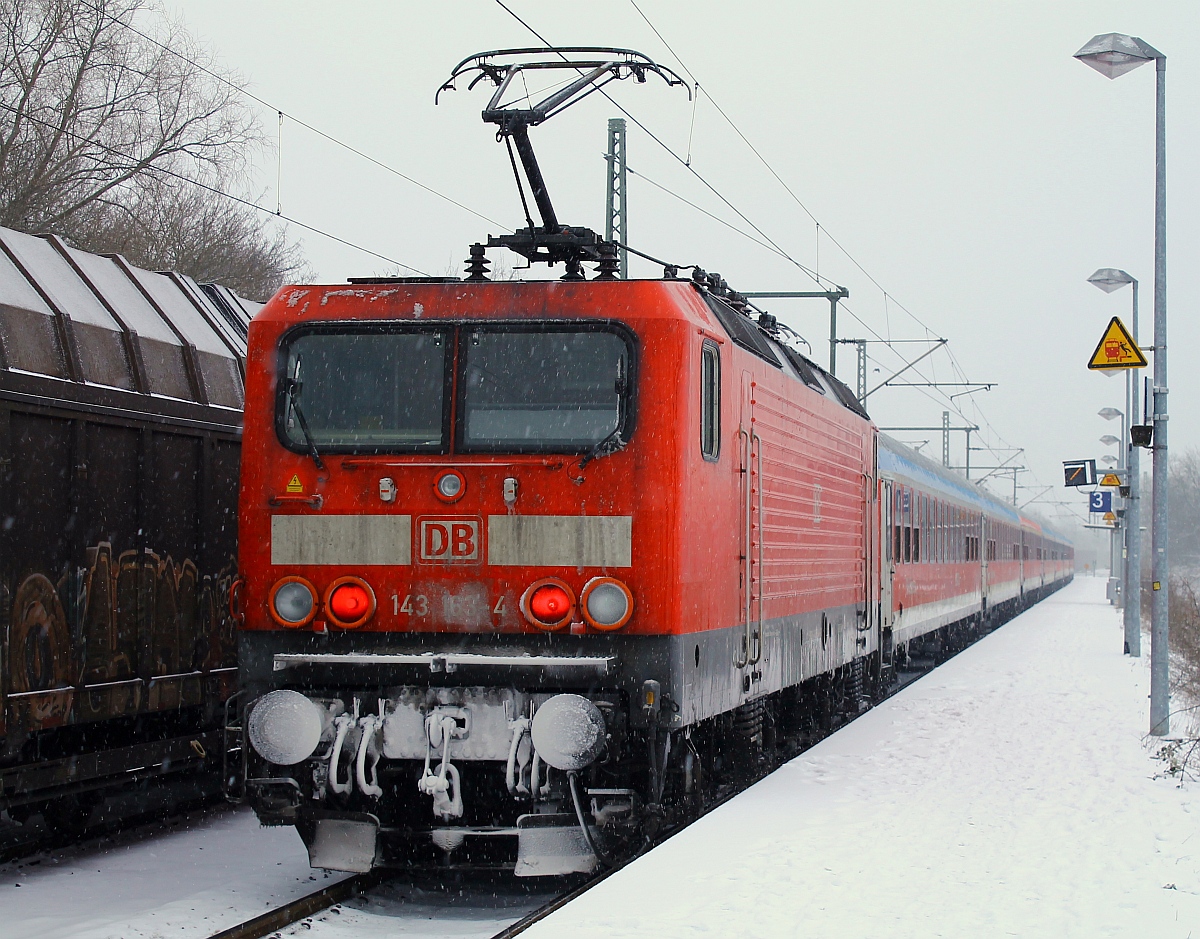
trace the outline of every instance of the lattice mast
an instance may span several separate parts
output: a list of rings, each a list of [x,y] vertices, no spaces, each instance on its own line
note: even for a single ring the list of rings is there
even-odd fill
[[[628,244],[627,212],[626,123],[623,118],[611,118],[608,122],[608,133],[605,241],[618,246],[619,278],[628,279],[628,251],[622,246]]]

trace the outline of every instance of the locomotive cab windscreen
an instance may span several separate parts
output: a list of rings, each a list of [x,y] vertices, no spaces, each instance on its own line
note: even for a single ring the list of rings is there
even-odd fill
[[[295,452],[362,453],[582,453],[631,430],[633,336],[615,327],[482,325],[469,323],[441,329],[339,325],[295,329],[281,344],[276,426],[281,443]]]

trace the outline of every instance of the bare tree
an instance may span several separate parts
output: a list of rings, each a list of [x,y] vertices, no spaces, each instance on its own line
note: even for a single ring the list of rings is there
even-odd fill
[[[201,283],[218,282],[249,298],[265,302],[282,284],[306,281],[311,276],[297,243],[288,240],[282,227],[266,225],[256,210],[203,188],[168,180],[139,187],[136,200],[117,206],[97,203],[76,213],[71,239],[94,253],[119,253],[135,265],[154,270],[173,270],[190,275]]]
[[[1191,449],[1172,457],[1170,464],[1170,505],[1169,550],[1173,561],[1186,565],[1194,571],[1200,564],[1200,450]]]
[[[232,203],[223,206],[214,192],[243,180],[255,150],[264,143],[259,124],[239,93],[240,78],[226,72],[180,28],[158,16],[156,32],[128,28],[154,0],[0,0],[0,225],[28,231],[52,231],[89,250],[128,250],[135,263],[160,268],[171,266],[204,279],[241,280],[259,293],[299,270],[299,248],[267,232],[252,209]],[[194,240],[219,236],[230,240],[215,245]],[[199,180],[211,190],[193,189],[182,180]],[[249,275],[255,264],[266,262],[264,271]],[[229,262],[224,268],[214,260],[223,253]]]

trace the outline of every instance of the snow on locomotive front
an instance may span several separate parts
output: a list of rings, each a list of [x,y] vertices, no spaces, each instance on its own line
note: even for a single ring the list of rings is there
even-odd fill
[[[590,871],[605,848],[631,836],[661,792],[652,742],[680,722],[685,632],[737,619],[738,590],[699,590],[679,577],[680,503],[729,486],[690,444],[700,420],[696,376],[723,338],[702,298],[688,282],[474,283],[453,281],[368,283],[284,289],[255,319],[250,330],[240,524],[243,629],[240,634],[246,793],[263,823],[296,825],[316,867],[362,871],[378,865],[437,863],[513,867],[518,876]],[[721,564],[717,539],[689,555]],[[715,495],[706,524],[735,526],[723,514]]]

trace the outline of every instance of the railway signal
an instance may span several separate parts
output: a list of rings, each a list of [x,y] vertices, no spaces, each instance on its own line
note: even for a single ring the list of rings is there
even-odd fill
[[[1064,461],[1065,487],[1078,487],[1096,485],[1096,471],[1095,460],[1079,460],[1075,461]]]

